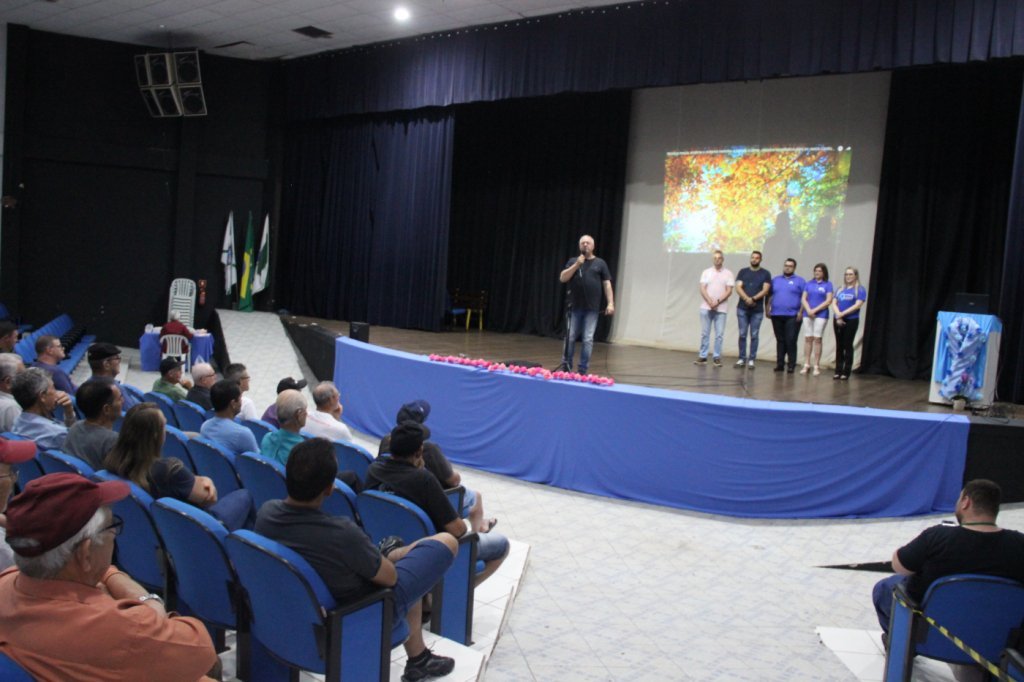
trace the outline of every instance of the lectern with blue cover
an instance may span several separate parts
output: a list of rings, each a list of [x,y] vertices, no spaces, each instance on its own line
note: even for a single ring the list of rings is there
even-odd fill
[[[995,395],[1002,324],[998,317],[991,315],[942,311],[938,313],[929,402],[943,404],[951,404],[954,398],[962,397],[974,405],[991,405]]]

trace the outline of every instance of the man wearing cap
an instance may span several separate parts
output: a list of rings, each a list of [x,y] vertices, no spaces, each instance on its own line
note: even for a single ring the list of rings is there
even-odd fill
[[[12,389],[13,394],[23,412],[17,417],[11,431],[20,436],[33,440],[41,450],[61,450],[67,437],[68,428],[75,423],[77,419],[71,399],[66,393],[56,390],[49,374],[44,370],[32,366],[16,376]],[[51,417],[58,406],[64,409],[64,424],[59,422]]]
[[[127,575],[111,565],[112,551],[123,522],[112,514],[111,505],[127,496],[130,488],[123,482],[95,483],[75,474],[62,473],[43,476],[29,483],[23,492],[12,500],[7,511],[7,542],[14,550],[17,567],[0,573],[0,649],[35,678],[47,680],[199,680],[219,662],[204,624],[197,619],[167,614],[159,596],[150,594]]]
[[[333,382],[326,381],[320,383],[312,390],[312,394],[316,409],[308,414],[305,429],[310,434],[330,440],[336,440],[353,441],[352,434],[348,427],[340,421],[343,408],[340,402],[340,393]]]
[[[200,430],[201,435],[224,446],[237,455],[243,452],[259,452],[259,446],[252,431],[234,420],[241,410],[241,390],[237,381],[222,379],[211,387],[211,402],[215,413],[214,417],[205,421]]]
[[[20,464],[29,460],[35,456],[37,449],[34,443],[30,441],[24,441],[0,439],[0,572],[14,566],[14,558],[13,551],[5,540],[6,517],[3,513],[6,509],[17,478],[17,473],[13,465]]]
[[[168,357],[161,360],[159,367],[161,376],[154,383],[152,391],[165,395],[175,402],[187,398],[187,390],[193,387],[191,382],[182,379],[182,362],[175,358]]]
[[[337,463],[331,443],[318,438],[300,443],[291,454],[286,465],[287,499],[267,501],[258,512],[255,531],[288,547],[306,559],[318,573],[339,605],[351,604],[382,586],[393,589],[392,642],[402,641],[409,658],[401,680],[411,682],[449,674],[454,667],[453,659],[436,655],[427,648],[423,638],[421,599],[444,575],[458,550],[456,538],[444,532],[419,540],[407,546],[382,543],[383,551],[374,546],[363,531],[347,518],[329,516],[321,510],[322,503],[334,492]]]
[[[191,370],[191,375],[195,385],[187,393],[186,399],[198,405],[207,410],[212,410],[212,404],[210,398],[210,389],[217,380],[215,371],[211,365],[207,363],[196,363]]]
[[[117,378],[120,373],[121,359],[121,349],[112,343],[104,342],[97,342],[88,347],[87,354],[87,361],[92,372],[92,378],[103,377],[108,377],[114,380],[119,389],[121,385]],[[121,390],[124,411],[126,411],[140,402],[128,391]]]
[[[306,399],[299,391],[292,389],[286,389],[278,394],[275,404],[280,428],[265,435],[262,440],[260,452],[264,456],[285,465],[293,448],[304,440],[300,433],[306,423],[307,407]]]
[[[276,394],[279,395],[286,390],[293,390],[300,391],[307,386],[307,381],[303,379],[297,381],[291,377],[287,377],[278,382]],[[280,428],[280,424],[277,417],[277,406],[276,402],[269,405],[263,414],[261,419],[271,424],[276,427]]]
[[[0,432],[10,431],[15,421],[22,411],[12,393],[12,389],[15,377],[25,369],[22,358],[14,353],[0,353]]]
[[[474,530],[469,523],[460,518],[450,503],[436,477],[424,468],[423,445],[425,438],[425,427],[413,421],[404,421],[393,429],[390,435],[390,457],[380,458],[371,463],[367,473],[365,487],[399,495],[421,507],[433,523],[436,529],[442,529],[458,538]],[[477,585],[496,571],[508,554],[509,543],[507,538],[495,532],[480,532],[477,558],[485,562],[485,569],[475,577]]]
[[[121,415],[124,403],[121,390],[114,380],[109,377],[94,377],[82,384],[76,396],[76,403],[86,418],[74,424],[69,430],[63,449],[70,454],[80,457],[96,470],[103,469],[103,461],[118,439],[118,434],[113,429],[113,425]]]
[[[66,358],[66,353],[61,342],[56,336],[44,335],[38,338],[35,346],[37,357],[29,366],[43,369],[49,373],[57,390],[72,395],[77,391],[77,387],[66,372],[59,367],[58,363]]]

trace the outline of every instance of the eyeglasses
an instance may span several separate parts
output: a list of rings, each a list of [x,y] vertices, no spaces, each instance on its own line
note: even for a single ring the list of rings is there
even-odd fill
[[[111,524],[104,528],[103,528],[101,532],[110,531],[116,537],[120,535],[123,530],[124,522],[122,518],[116,515],[113,515]]]

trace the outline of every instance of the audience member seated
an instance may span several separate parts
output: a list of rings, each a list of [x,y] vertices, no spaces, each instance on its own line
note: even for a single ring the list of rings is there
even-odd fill
[[[295,390],[300,391],[308,385],[305,379],[297,381],[291,377],[287,377],[278,382],[276,392],[279,396],[284,390]],[[261,418],[263,420],[279,428],[280,424],[277,417],[277,407],[276,402],[268,406]]]
[[[2,320],[0,323],[0,352],[9,353],[13,352],[18,340],[18,327],[12,322],[8,320]]]
[[[236,454],[244,452],[259,452],[260,450],[252,431],[234,420],[241,410],[241,390],[237,381],[222,379],[211,386],[210,397],[215,416],[204,422],[200,430],[201,435],[217,442]]]
[[[0,355],[0,432],[6,432],[11,430],[15,421],[22,411],[12,393],[12,389],[15,377],[25,369],[22,357],[15,353],[5,352]]]
[[[423,445],[425,438],[424,426],[414,421],[405,421],[394,428],[390,435],[390,457],[376,459],[370,466],[365,483],[366,489],[375,489],[396,494],[420,506],[434,524],[435,529],[443,530],[458,538],[473,530],[467,523],[461,519],[451,505],[436,477],[424,468]],[[495,532],[479,532],[478,559],[485,561],[485,569],[475,577],[477,585],[495,572],[507,556],[509,549],[508,539]]]
[[[215,371],[211,365],[207,363],[196,363],[191,370],[191,375],[195,385],[187,393],[186,399],[198,405],[204,409],[208,410],[212,410],[212,404],[210,400],[210,389],[217,380]]]
[[[167,352],[167,345],[164,337],[171,335],[177,335],[184,336],[189,342],[194,337],[190,329],[180,321],[180,313],[177,311],[171,311],[170,318],[161,328],[159,336],[162,354]],[[183,344],[182,351],[183,355],[188,352],[189,346],[188,342]]]
[[[117,442],[104,461],[103,468],[112,473],[135,483],[155,497],[172,497],[204,509],[217,518],[230,530],[242,528],[251,529],[255,518],[254,503],[250,492],[244,489],[236,490],[220,498],[212,480],[208,477],[193,475],[178,458],[162,458],[161,453],[165,437],[166,418],[155,403],[143,403],[128,411]]]
[[[117,378],[120,373],[121,365],[121,349],[113,344],[105,342],[97,342],[89,346],[87,350],[87,361],[90,367],[93,378],[102,377],[111,377],[120,390],[120,383]],[[130,392],[121,390],[124,410],[130,409],[139,402]]]
[[[240,417],[244,420],[259,419],[259,414],[253,402],[250,397],[243,395],[250,390],[250,375],[245,365],[238,363],[232,363],[227,366],[224,371],[224,378],[236,381],[239,385],[242,393]]]
[[[304,440],[300,433],[306,423],[307,409],[307,403],[305,398],[298,390],[286,389],[278,395],[275,404],[280,427],[277,431],[270,432],[263,437],[260,451],[263,456],[286,465],[290,453],[295,446]]]
[[[307,432],[314,436],[334,440],[352,441],[352,434],[348,427],[340,421],[343,408],[340,402],[340,394],[333,382],[326,381],[320,383],[313,389],[312,394],[316,409],[308,414],[305,428]]]
[[[79,389],[76,399],[79,408],[85,417],[85,421],[79,421],[70,428],[64,445],[64,451],[81,458],[96,470],[103,468],[103,461],[118,439],[118,434],[113,431],[113,425],[122,414],[123,403],[122,392],[114,380],[108,377],[97,377],[86,381]]]
[[[122,680],[173,681],[200,679],[208,672],[221,671],[207,627],[197,619],[167,614],[160,597],[149,593],[126,574],[110,565],[116,537],[121,531],[123,522],[112,514],[111,505],[130,494],[125,482],[95,483],[76,474],[62,473],[43,476],[29,483],[10,503],[7,514],[7,540],[14,550],[17,567],[0,573],[0,638],[4,651],[36,680]]]
[[[165,395],[175,402],[187,398],[187,391],[192,388],[192,382],[182,379],[182,362],[174,358],[168,357],[161,360],[159,367],[161,376],[154,383],[152,391]]]
[[[423,456],[426,469],[436,477],[443,488],[453,488],[461,484],[461,475],[454,469],[437,444],[428,440],[423,445]],[[497,523],[497,518],[484,519],[482,496],[479,492],[466,487],[460,516],[468,518],[471,528],[479,532],[489,532]],[[429,429],[424,423],[431,410],[430,404],[425,400],[416,400],[401,407],[396,418],[396,425],[406,421],[412,421],[418,423],[423,427],[425,440],[432,436]],[[386,436],[380,441],[378,457],[389,452],[390,436]]]
[[[20,436],[33,440],[40,450],[61,450],[64,445],[69,427],[75,423],[76,416],[71,398],[65,392],[56,390],[50,375],[44,370],[32,367],[17,375],[12,388],[13,395],[23,411],[17,418],[12,428],[12,432]],[[52,416],[58,405],[64,410],[64,423],[57,422]]]
[[[330,516],[320,510],[324,500],[332,493],[338,465],[331,444],[323,439],[311,439],[296,446],[286,464],[287,499],[267,501],[258,512],[255,531],[285,545],[305,558],[322,578],[340,607],[352,603],[379,587],[391,587],[394,592],[394,628],[399,629],[404,618],[411,634],[403,644],[409,659],[401,680],[409,682],[446,675],[454,669],[453,659],[435,655],[425,645],[422,632],[421,598],[442,578],[457,552],[457,542],[449,533],[440,533],[403,547],[393,547],[393,543],[381,543],[387,551],[382,555],[362,530],[347,518]]]
[[[57,390],[72,395],[77,391],[77,387],[66,372],[58,366],[59,362],[65,359],[66,353],[60,341],[57,337],[49,335],[42,335],[36,341],[36,349],[37,359],[29,366],[43,369],[49,373]]]
[[[13,466],[30,460],[36,455],[37,449],[34,443],[27,441],[8,440],[0,438],[0,571],[4,571],[14,565],[14,557],[13,552],[5,540],[6,517],[4,513],[17,480],[17,472]]]

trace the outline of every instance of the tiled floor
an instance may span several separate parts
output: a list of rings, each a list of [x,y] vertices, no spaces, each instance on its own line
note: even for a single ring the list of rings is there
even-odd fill
[[[529,563],[512,607],[483,673],[486,680],[780,680],[826,680],[847,681],[876,679],[877,669],[868,659],[842,658],[820,640],[831,630],[878,631],[869,593],[880,573],[820,568],[827,565],[888,560],[894,549],[943,517],[872,520],[762,520],[721,517],[602,498],[461,468],[465,485],[483,492],[487,515],[500,518],[499,531],[530,546]],[[260,352],[264,340],[283,332],[275,316],[252,314],[236,326],[233,313],[222,314],[231,354],[254,369],[253,396],[260,410],[272,399],[277,379],[295,373],[298,361],[275,344]],[[1002,526],[1024,529],[1024,505],[1010,505],[999,515]],[[133,367],[128,381],[147,388],[154,378],[140,377]],[[375,439],[362,438],[375,451]],[[491,628],[494,618],[480,613]]]

